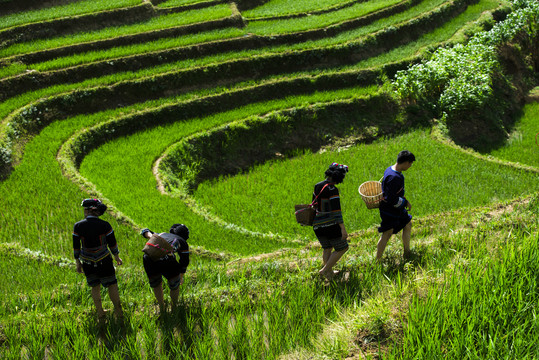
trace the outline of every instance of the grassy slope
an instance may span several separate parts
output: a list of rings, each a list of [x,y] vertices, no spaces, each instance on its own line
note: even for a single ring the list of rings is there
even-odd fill
[[[358,306],[351,307],[339,314],[339,320],[331,322],[314,342],[314,349],[294,351],[281,358],[300,359],[344,358],[353,354],[363,357],[380,356],[391,359],[432,358],[456,359],[467,358],[536,358],[539,352],[534,339],[539,330],[533,314],[537,311],[536,280],[539,275],[537,248],[539,240],[539,194],[536,190],[532,195],[483,207],[439,213],[414,220],[413,239],[416,256],[414,261],[403,263],[400,257],[400,245],[396,238],[390,242],[383,265],[384,272],[387,276],[384,289]],[[535,115],[538,103],[531,103],[524,107],[524,114],[515,129],[525,138],[532,137],[536,130],[537,119]],[[530,158],[523,150],[522,143],[512,141],[503,150],[511,162],[526,163]],[[377,238],[375,228],[356,233],[359,248],[369,247],[373,250]],[[359,252],[354,257],[362,257],[364,251],[353,249]],[[532,146],[531,152],[537,155],[539,151]],[[487,159],[481,155],[475,154],[478,158]],[[493,151],[491,157],[499,152]]]

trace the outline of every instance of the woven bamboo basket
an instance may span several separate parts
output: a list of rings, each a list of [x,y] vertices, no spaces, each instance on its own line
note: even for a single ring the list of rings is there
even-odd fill
[[[367,181],[359,186],[358,191],[365,203],[368,209],[378,208],[381,200],[382,200],[383,196],[381,185],[381,182],[377,181]]]
[[[154,262],[165,256],[173,253],[173,249],[169,242],[154,232],[150,238],[143,248],[142,251],[146,253]]]

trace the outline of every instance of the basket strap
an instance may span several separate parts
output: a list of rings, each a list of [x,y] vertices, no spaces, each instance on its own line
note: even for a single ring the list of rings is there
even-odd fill
[[[325,188],[331,184],[333,183],[329,183],[325,185],[324,186],[316,196],[315,198],[310,205],[313,206],[317,203],[318,202],[316,202],[318,198],[321,194]]]
[[[171,251],[162,248],[162,247],[159,246],[155,244],[153,244],[149,242],[148,242],[145,244],[161,250],[165,252],[165,253],[169,253]]]

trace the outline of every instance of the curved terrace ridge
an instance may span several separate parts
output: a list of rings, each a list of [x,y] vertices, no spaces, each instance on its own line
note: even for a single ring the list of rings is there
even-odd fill
[[[154,16],[154,8],[151,3],[144,2],[139,5],[130,7],[99,12],[82,15],[77,15],[64,18],[21,25],[1,30],[0,31],[0,39],[3,39],[0,45],[4,47],[19,42],[68,34],[83,30],[85,31],[101,29],[113,25],[123,25],[137,22],[149,19]]]
[[[118,84],[113,86],[72,92],[41,100],[26,107],[20,109],[9,116],[3,125],[10,130],[4,133],[8,143],[15,143],[23,139],[29,139],[38,133],[52,121],[60,120],[69,116],[88,113],[89,109],[93,112],[117,107],[117,99],[121,97],[123,104],[136,103],[144,99],[158,98],[176,88],[178,80],[185,83],[194,82],[201,83],[201,79],[177,77],[174,73],[169,75],[140,82],[139,80]],[[210,95],[197,100],[171,104],[167,107],[192,116],[229,109],[247,104],[251,101],[259,101],[277,98],[284,94],[297,94],[336,89],[355,86],[364,86],[375,83],[377,77],[384,73],[394,74],[398,70],[407,67],[407,62],[371,70],[355,70],[315,76],[306,76],[273,80],[250,86],[225,90],[220,94]],[[243,68],[243,74],[231,74],[218,68],[214,71],[208,72],[204,69],[199,75],[215,80],[216,73],[226,77],[248,75]],[[12,156],[16,159],[22,156],[23,149],[19,148]],[[200,113],[196,113],[201,102],[209,105],[200,105],[205,109]],[[152,96],[147,96],[149,88]],[[242,68],[238,66],[237,70],[241,72]]]
[[[0,59],[0,66],[6,66],[10,63],[19,62],[26,64],[31,64],[79,53],[92,51],[109,49],[115,47],[143,43],[160,39],[170,38],[212,30],[216,30],[231,27],[245,27],[242,18],[236,15],[233,15],[222,19],[214,20],[153,31],[139,33],[131,35],[124,35],[109,39],[99,40],[71,45],[64,46],[57,48],[44,50],[7,57]]]

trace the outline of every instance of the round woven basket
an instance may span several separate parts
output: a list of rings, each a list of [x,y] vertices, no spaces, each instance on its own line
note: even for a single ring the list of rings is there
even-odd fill
[[[358,191],[365,203],[368,209],[378,208],[381,200],[382,200],[383,196],[381,185],[380,181],[367,181],[359,186]]]

